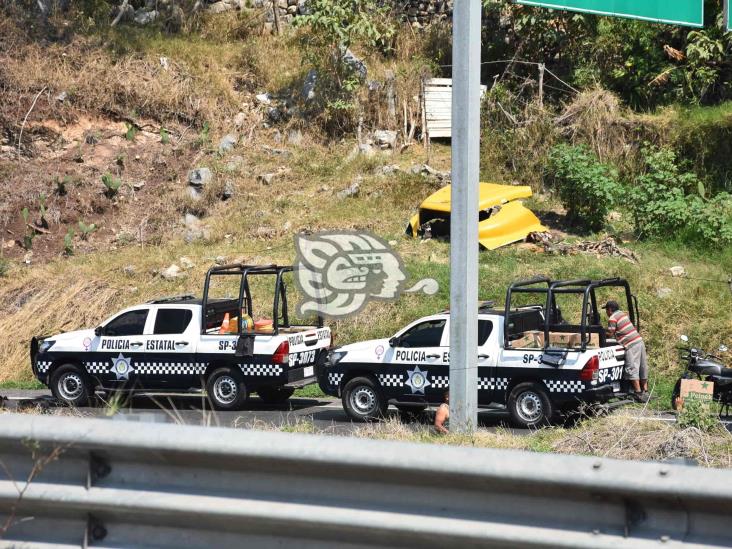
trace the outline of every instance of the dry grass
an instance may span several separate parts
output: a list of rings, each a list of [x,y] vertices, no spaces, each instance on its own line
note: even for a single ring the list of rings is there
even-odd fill
[[[126,28],[112,32],[106,39],[77,35],[68,43],[40,43],[19,36],[0,56],[0,80],[4,89],[4,123],[12,127],[21,120],[33,95],[41,90],[46,89],[29,121],[52,118],[64,122],[75,114],[69,107],[120,117],[147,118],[163,123],[173,121],[200,128],[206,121],[215,128],[223,128],[250,97],[248,92],[240,91],[236,49],[195,37],[170,37],[139,29]],[[62,91],[69,95],[63,105],[53,98]],[[7,27],[8,21],[2,20],[0,28]]]
[[[28,344],[32,335],[50,335],[60,330],[69,331],[84,326],[93,326],[104,318],[105,313],[112,303],[118,302],[120,292],[99,280],[86,280],[82,279],[70,280],[63,275],[58,279],[58,274],[49,269],[47,281],[39,277],[18,276],[14,281],[3,285],[0,309],[0,329],[10,336],[0,339],[0,355],[4,364],[16,364],[25,366],[28,361]],[[0,368],[0,382],[15,378],[19,372],[13,368]],[[24,344],[19,345],[16,337],[21,338]]]
[[[576,427],[565,429],[556,427],[539,430],[524,436],[515,436],[510,430],[500,428],[492,432],[481,428],[470,434],[457,434],[439,435],[429,425],[405,423],[394,417],[378,423],[363,424],[347,435],[330,427],[319,429],[310,421],[300,419],[277,426],[263,422],[246,423],[238,426],[250,429],[332,435],[395,441],[487,448],[514,449],[564,454],[575,454],[633,460],[657,460],[684,459],[693,460],[706,467],[732,468],[732,435],[722,428],[710,433],[705,433],[696,428],[679,429],[675,424],[647,419],[638,419],[638,410],[625,410],[605,418],[585,420]]]

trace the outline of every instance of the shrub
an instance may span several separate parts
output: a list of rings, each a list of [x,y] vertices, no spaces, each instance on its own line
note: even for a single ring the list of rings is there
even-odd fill
[[[693,212],[696,237],[707,243],[711,243],[718,246],[727,246],[732,245],[732,195],[725,193],[719,193],[714,197],[707,201],[703,200],[696,200],[697,204]]]
[[[677,421],[680,428],[696,428],[704,432],[709,432],[715,430],[720,424],[718,419],[713,410],[711,402],[695,399],[686,399],[682,410],[678,416]]]
[[[548,181],[553,187],[567,211],[567,218],[572,223],[586,229],[597,230],[602,228],[608,213],[620,191],[616,170],[598,160],[597,156],[585,147],[561,144],[551,148],[547,170]]]
[[[108,198],[114,197],[118,192],[121,186],[121,180],[113,177],[110,173],[105,173],[101,178],[102,181],[106,189],[105,192]]]
[[[7,274],[10,268],[10,264],[9,261],[3,258],[0,258],[0,278],[4,278]]]
[[[39,207],[41,226],[48,228],[48,223],[46,217],[47,213],[46,202],[47,198],[45,193],[40,193],[39,198]]]
[[[694,173],[682,170],[679,166],[675,152],[669,149],[648,147],[644,151],[645,171],[635,179],[634,185],[630,191],[628,206],[633,215],[636,231],[640,237],[663,238],[675,238],[681,240],[702,241],[716,246],[732,244],[732,196],[726,193],[720,193],[707,200],[704,185]]]
[[[31,250],[33,245],[33,240],[36,234],[34,229],[29,225],[30,215],[28,208],[24,207],[21,212],[22,217],[24,222],[24,227],[25,233],[23,237],[23,247],[27,250]]]
[[[125,122],[126,127],[126,131],[124,135],[125,139],[129,141],[134,141],[138,131],[137,127],[129,122]]]
[[[92,233],[98,229],[97,225],[93,223],[89,224],[84,223],[83,221],[79,220],[78,224],[80,231],[80,236],[83,240],[87,240]]]
[[[672,150],[647,147],[643,154],[646,164],[644,173],[637,177],[628,196],[628,205],[632,213],[636,230],[640,237],[665,237],[680,234],[688,225],[691,219],[691,205],[687,192],[698,188],[699,182],[695,174],[681,171],[676,163],[676,155]]]
[[[355,95],[366,75],[366,66],[348,50],[355,43],[384,52],[392,50],[396,27],[388,16],[390,8],[379,4],[376,0],[311,0],[308,4],[308,13],[295,19],[295,26],[308,28],[308,32],[301,34],[306,61],[315,69],[315,107],[321,110],[327,128],[337,133],[352,129],[356,112]]]
[[[75,233],[73,229],[69,227],[67,232],[64,238],[64,251],[65,255],[69,256],[73,255],[74,251],[74,247],[73,240]]]

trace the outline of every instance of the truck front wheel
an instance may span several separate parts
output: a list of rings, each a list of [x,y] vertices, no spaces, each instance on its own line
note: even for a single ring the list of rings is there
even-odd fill
[[[383,396],[381,389],[375,381],[367,377],[357,377],[348,381],[345,386],[342,395],[342,401],[344,409],[350,418],[355,421],[362,422],[374,421],[383,417],[386,413],[388,405]]]
[[[533,428],[547,425],[551,420],[553,416],[553,411],[552,404],[543,388],[539,384],[530,382],[525,382],[517,385],[512,390],[509,396],[507,406],[512,422],[518,426],[524,428]]]
[[[50,388],[54,397],[59,401],[69,406],[80,407],[84,406],[88,403],[91,392],[91,386],[87,374],[80,368],[73,364],[64,364],[55,369],[50,380]]]
[[[206,391],[214,409],[224,411],[228,411],[239,410],[243,405],[247,399],[247,390],[240,373],[233,369],[228,367],[223,367],[215,370],[209,375],[206,385]]]

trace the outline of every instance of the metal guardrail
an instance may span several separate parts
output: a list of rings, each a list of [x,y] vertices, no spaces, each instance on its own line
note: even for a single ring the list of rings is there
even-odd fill
[[[654,463],[401,443],[362,439],[153,424],[132,424],[105,420],[3,414],[0,429],[0,526],[9,525],[0,540],[0,546],[215,547],[235,546],[266,547],[288,545],[300,547],[599,547],[616,548],[725,546],[732,543],[729,523],[732,516],[732,472]]]

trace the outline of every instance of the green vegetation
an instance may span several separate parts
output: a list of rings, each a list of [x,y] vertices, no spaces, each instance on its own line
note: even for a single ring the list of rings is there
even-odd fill
[[[353,130],[357,121],[358,109],[356,93],[366,77],[366,65],[349,50],[356,43],[363,47],[386,53],[392,50],[396,28],[393,18],[389,17],[390,8],[386,5],[380,5],[374,0],[311,0],[308,5],[308,14],[297,18],[294,23],[299,27],[307,27],[307,31],[300,36],[305,52],[305,58],[315,72],[314,101],[308,107],[311,112],[320,111],[324,126],[332,132],[338,134]]]
[[[126,131],[124,135],[125,139],[129,141],[134,141],[136,136],[138,132],[138,128],[133,124],[129,122],[125,122],[126,127]]]
[[[81,220],[78,221],[78,226],[80,230],[80,236],[83,240],[87,240],[90,235],[98,228],[96,224],[92,223],[88,224]]]
[[[41,383],[35,379],[29,380],[7,380],[0,383],[0,389],[13,390],[41,390],[47,388]]]
[[[695,428],[708,433],[719,429],[723,429],[716,414],[716,409],[718,406],[710,402],[699,399],[690,399],[686,398],[683,408],[678,417],[678,424],[680,428]]]
[[[620,194],[620,186],[617,180],[617,172],[599,161],[596,156],[584,146],[571,146],[560,143],[551,150],[548,161],[548,180],[567,210],[567,220],[578,226],[593,230],[601,229],[604,225],[608,213]]]
[[[47,213],[46,204],[47,197],[44,193],[40,193],[39,198],[39,209],[41,225],[47,228],[48,224],[46,217]]]
[[[201,148],[205,147],[209,145],[211,141],[210,134],[210,125],[208,122],[204,121],[194,146]]]
[[[630,190],[628,206],[633,216],[637,232],[640,236],[662,238],[674,237],[700,243],[706,247],[725,246],[732,243],[732,197],[726,193],[720,193],[707,201],[706,190],[703,184],[694,173],[681,170],[674,151],[666,149],[646,148],[644,152],[645,162],[644,172],[638,176]]]
[[[33,245],[33,241],[35,237],[36,233],[34,229],[29,225],[30,215],[28,208],[24,207],[21,211],[21,213],[24,225],[23,246],[26,250],[31,250]]]
[[[69,227],[64,237],[64,251],[65,255],[69,256],[73,255],[74,251],[74,246],[73,239],[75,235],[73,228]]]
[[[116,178],[107,172],[101,178],[102,182],[106,188],[105,193],[108,198],[112,198],[116,196],[122,184],[121,180],[118,178]]]

